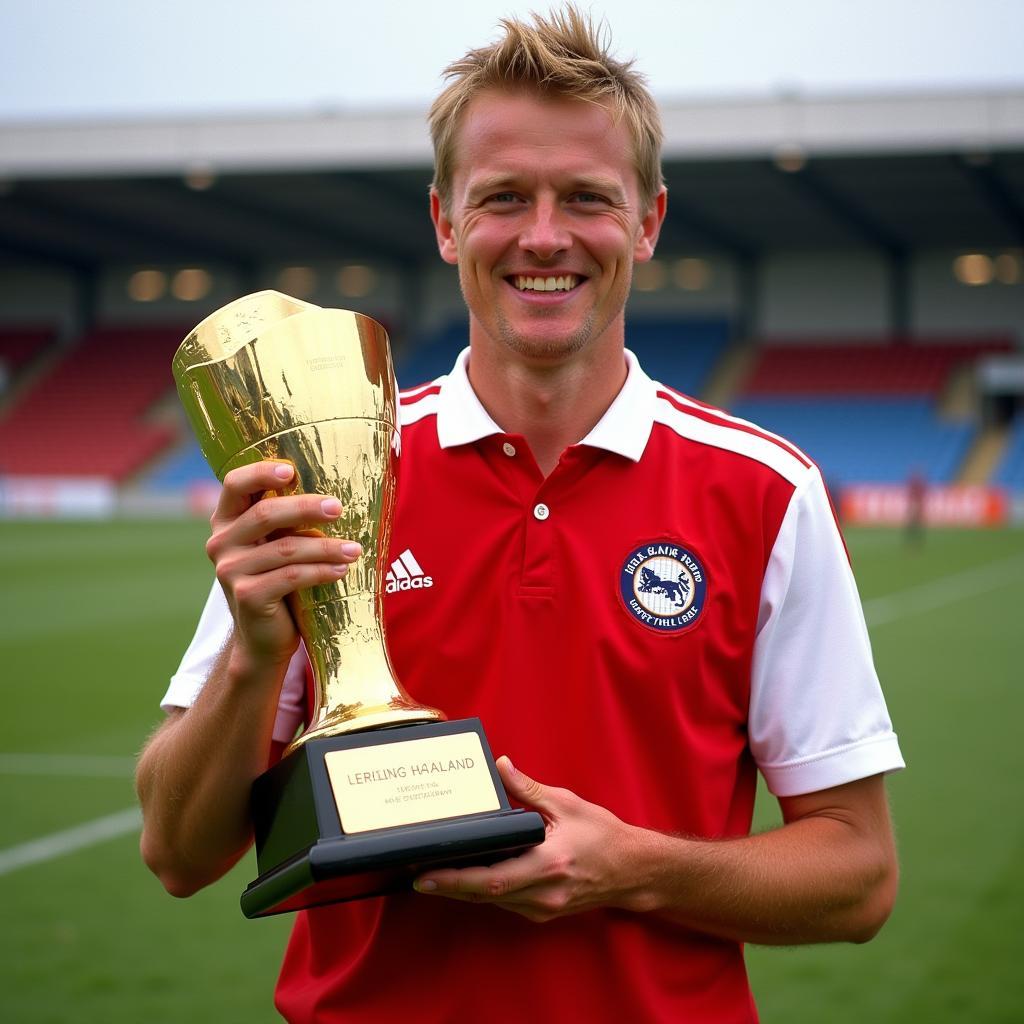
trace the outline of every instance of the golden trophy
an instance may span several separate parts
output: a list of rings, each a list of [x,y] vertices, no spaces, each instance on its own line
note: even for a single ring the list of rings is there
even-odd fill
[[[439,711],[415,703],[397,680],[389,658],[381,603],[395,497],[398,445],[397,391],[387,335],[381,325],[360,313],[323,308],[269,290],[240,298],[207,317],[184,341],[173,358],[173,373],[182,402],[206,460],[220,480],[233,468],[263,460],[288,461],[296,470],[289,492],[335,495],[344,506],[340,518],[319,528],[329,536],[359,541],[364,553],[339,582],[302,589],[290,595],[289,606],[313,668],[315,700],[309,727],[291,743],[280,762],[254,781],[252,809],[259,874],[241,896],[243,914],[256,917],[392,891],[428,867],[496,862],[542,841],[545,827],[538,813],[511,809],[478,719],[448,722]],[[445,766],[444,787],[429,784],[430,766]]]

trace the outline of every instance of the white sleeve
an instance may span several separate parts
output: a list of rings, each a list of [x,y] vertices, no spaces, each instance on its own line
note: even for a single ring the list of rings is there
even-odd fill
[[[187,708],[191,706],[207,681],[217,657],[229,639],[233,628],[233,620],[221,587],[215,579],[192,640],[161,702],[161,708],[166,712],[173,708]],[[287,742],[292,739],[303,719],[305,703],[305,668],[307,660],[305,648],[300,644],[288,667],[280,695],[273,735],[274,741]]]
[[[754,756],[772,794],[782,797],[814,792],[905,766],[875,672],[863,611],[849,562],[819,472],[813,468],[795,490],[778,534],[764,575],[753,659],[749,719],[749,742]]]

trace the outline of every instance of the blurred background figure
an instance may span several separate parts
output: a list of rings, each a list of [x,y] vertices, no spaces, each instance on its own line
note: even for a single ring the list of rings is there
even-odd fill
[[[912,472],[907,484],[906,536],[909,543],[918,544],[923,541],[925,525],[926,509],[927,483],[924,476],[918,468]]]

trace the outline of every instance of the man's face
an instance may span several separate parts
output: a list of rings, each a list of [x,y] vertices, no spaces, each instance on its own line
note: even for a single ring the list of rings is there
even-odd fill
[[[623,345],[623,308],[629,292],[633,262],[651,259],[665,208],[664,189],[648,210],[640,199],[629,130],[601,105],[574,99],[545,99],[529,94],[492,91],[480,95],[468,105],[459,130],[449,212],[432,194],[432,211],[442,258],[459,266],[461,287],[470,312],[470,339],[474,347],[497,346],[531,361],[557,362],[591,345]]]

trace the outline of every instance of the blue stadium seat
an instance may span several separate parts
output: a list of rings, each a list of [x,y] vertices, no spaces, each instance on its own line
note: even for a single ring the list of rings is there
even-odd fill
[[[801,398],[743,399],[730,411],[790,440],[816,461],[830,484],[875,483],[901,483],[917,472],[933,483],[953,483],[976,431],[973,425],[942,422],[936,415],[933,402],[927,398],[837,398],[821,399]]]
[[[671,319],[660,320],[633,318],[627,324],[627,346],[636,353],[646,372],[657,381],[693,397],[700,398],[707,384],[710,374],[729,341],[731,324],[722,318],[696,319]]]
[[[997,485],[1017,490],[1024,489],[1024,414],[1019,414],[1013,423],[1009,439],[1001,461],[994,475],[992,482]]]
[[[468,330],[465,321],[460,321],[449,325],[431,334],[421,337],[394,353],[396,375],[400,388],[407,389],[421,385],[449,372],[457,355],[468,343]]]
[[[216,479],[195,441],[189,441],[168,458],[160,463],[145,479],[146,486],[159,491],[180,489],[196,482],[212,482]]]
[[[720,318],[694,319],[670,319],[632,318],[627,329],[626,346],[635,352],[649,375],[662,383],[695,397],[699,397],[715,364],[729,340],[730,326],[727,320]],[[401,387],[410,388],[429,381],[449,371],[456,355],[468,342],[467,326],[463,320],[449,325],[396,353],[396,374]]]

